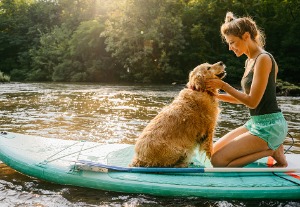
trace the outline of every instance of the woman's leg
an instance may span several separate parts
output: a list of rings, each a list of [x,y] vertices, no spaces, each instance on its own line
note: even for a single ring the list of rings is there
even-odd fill
[[[275,150],[272,156],[276,161],[277,163],[272,167],[287,167],[288,165],[284,152],[284,148],[283,144],[281,144],[278,149]]]
[[[256,136],[252,135],[248,132],[244,132],[246,133],[241,134],[230,141],[225,145],[213,154],[211,160],[213,167],[237,167],[246,165],[259,159],[263,157],[272,155],[274,150],[270,150],[266,142],[260,138]]]
[[[287,162],[284,153],[284,148],[282,144],[276,151],[269,149],[267,142],[260,138],[256,136],[252,135],[247,131],[245,133],[241,134],[234,138],[228,135],[227,142],[223,140],[223,147],[219,149],[212,155],[211,162],[214,167],[239,167],[244,166],[257,160],[263,157],[272,156],[277,162],[273,167],[287,167]]]
[[[273,167],[286,167],[288,164],[285,157],[284,152],[284,148],[282,144],[276,151],[270,149],[265,141],[258,137],[250,134],[246,127],[242,126],[228,133],[213,144],[213,155],[211,161],[214,167],[222,167],[226,166],[230,167],[243,166],[255,161],[263,157],[272,156],[277,162]],[[218,151],[221,149],[220,153]]]
[[[228,133],[221,138],[213,144],[213,150],[212,154],[216,152],[220,149],[222,148],[234,139],[240,135],[248,131],[245,126],[241,126]]]
[[[284,148],[282,144],[278,149],[274,150],[276,151],[270,149],[247,155],[243,157],[238,158],[234,160],[227,165],[227,167],[234,167],[243,166],[253,162],[259,159],[264,157],[271,156],[276,160],[276,164],[273,165],[273,167],[287,167],[288,165],[286,158],[284,154]]]

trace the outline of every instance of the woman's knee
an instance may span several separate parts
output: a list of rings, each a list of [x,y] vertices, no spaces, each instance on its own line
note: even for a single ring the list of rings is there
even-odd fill
[[[213,154],[211,158],[211,163],[213,167],[226,167],[228,164],[225,160],[223,156],[222,155],[222,154],[216,152],[216,153]]]

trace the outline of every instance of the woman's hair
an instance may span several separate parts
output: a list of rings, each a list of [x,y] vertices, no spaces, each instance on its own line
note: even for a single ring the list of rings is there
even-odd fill
[[[225,19],[225,21],[222,25],[221,28],[221,32],[223,39],[225,35],[233,35],[238,37],[242,39],[242,35],[247,31],[250,35],[251,39],[256,42],[259,46],[264,47],[265,43],[265,36],[263,32],[258,27],[252,18],[248,17],[236,18],[233,14],[232,12],[227,12]]]

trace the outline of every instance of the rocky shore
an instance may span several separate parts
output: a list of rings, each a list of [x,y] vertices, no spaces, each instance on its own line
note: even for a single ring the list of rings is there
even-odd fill
[[[295,85],[291,83],[283,81],[279,79],[278,81],[277,79],[277,85],[276,92],[277,90],[277,95],[282,96],[300,96],[300,86]]]

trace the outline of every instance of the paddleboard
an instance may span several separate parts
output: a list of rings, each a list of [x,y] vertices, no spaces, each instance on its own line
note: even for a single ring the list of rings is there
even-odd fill
[[[134,146],[126,144],[103,144],[94,142],[67,140],[50,138],[7,132],[0,132],[0,160],[7,165],[23,174],[51,182],[64,185],[70,185],[117,192],[147,194],[159,196],[175,196],[188,197],[244,199],[300,199],[300,154],[286,154],[289,165],[287,168],[273,168],[267,167],[275,163],[272,159],[268,158],[261,159],[243,168],[213,168],[208,160],[203,155],[196,153],[189,168],[132,168],[128,167],[134,153]]]

